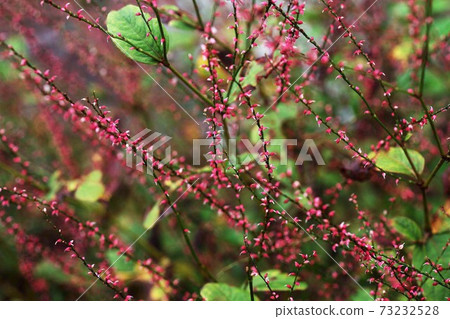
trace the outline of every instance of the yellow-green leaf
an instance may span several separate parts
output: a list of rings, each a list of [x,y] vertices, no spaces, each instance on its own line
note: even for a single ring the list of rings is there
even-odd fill
[[[47,184],[48,184],[49,190],[45,197],[48,200],[50,200],[54,198],[59,191],[63,185],[63,183],[59,180],[61,176],[61,171],[58,170],[54,172],[50,177]]]
[[[416,241],[420,240],[422,237],[422,232],[416,222],[415,222],[411,219],[407,217],[397,217],[393,219],[393,225],[396,230],[401,234],[407,238],[411,240]]]
[[[377,166],[387,172],[401,174],[410,176],[415,177],[414,171],[403,150],[399,147],[391,147],[388,152],[382,151],[377,154],[373,152],[369,154],[369,158],[375,160]],[[407,151],[411,159],[411,161],[419,174],[423,172],[425,160],[421,154],[415,150],[407,149]]]
[[[75,198],[82,201],[93,202],[95,202],[103,196],[104,192],[104,187],[100,182],[85,181],[78,187],[75,193]]]
[[[240,75],[241,78],[243,75],[243,80],[240,83],[242,87],[243,88],[244,88],[249,85],[254,86],[258,85],[257,84],[257,78],[264,69],[263,65],[259,64],[255,61],[251,61],[248,66],[245,72],[245,73],[244,77],[242,71]],[[231,84],[230,97],[228,97],[232,100],[236,98],[241,91],[239,87],[236,83],[232,82]],[[239,77],[236,79],[239,80]]]
[[[101,182],[102,176],[102,172],[99,170],[94,170],[86,176],[84,178],[85,181],[96,182]]]
[[[291,276],[276,269],[264,271],[261,272],[264,276],[267,272],[267,278],[269,281],[270,288],[275,291],[288,291],[292,288],[287,287],[287,285],[294,285],[294,276]],[[255,276],[253,280],[253,285],[256,291],[265,291],[269,289],[263,279],[259,276]],[[301,282],[298,286],[294,286],[296,290],[304,290],[307,288],[307,284],[305,282]]]
[[[151,229],[159,217],[160,213],[160,202],[158,201],[147,214],[144,220],[143,225],[146,229]]]
[[[208,283],[204,285],[200,292],[201,296],[208,301],[250,301],[250,295],[249,291],[246,291],[242,289],[228,285],[224,283]]]

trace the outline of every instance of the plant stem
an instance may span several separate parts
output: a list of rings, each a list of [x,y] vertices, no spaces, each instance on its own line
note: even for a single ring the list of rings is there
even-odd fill
[[[166,38],[160,15],[159,14],[158,8],[154,6],[150,3],[150,5],[156,16],[157,20],[161,35],[162,35],[162,39],[158,39],[161,41],[163,41],[163,50],[164,60],[167,61],[167,45]]]
[[[423,201],[424,214],[425,230],[425,236],[426,234],[430,234],[432,233],[430,217],[428,206],[427,196],[426,194],[426,190],[424,187],[420,187],[422,193]]]
[[[437,132],[436,128],[428,110],[421,96],[419,96],[419,100],[427,118],[432,130],[433,135],[437,146],[442,157],[443,156],[445,155],[444,151],[440,142],[440,139]]]
[[[249,259],[249,264],[247,266],[247,278],[249,286],[250,297],[251,301],[254,301],[253,281],[253,278],[251,274],[250,267],[250,261]]]
[[[438,163],[434,168],[430,175],[426,181],[423,186],[424,188],[428,188],[428,187],[432,180],[435,176],[446,160],[443,156]]]
[[[426,0],[425,9],[425,24],[426,22],[425,40],[422,49],[421,75],[419,86],[418,98],[419,98],[422,107],[428,118],[428,110],[423,100],[423,93],[425,78],[427,62],[428,62],[429,48],[430,31],[432,22],[431,18],[432,14],[432,0]],[[439,137],[437,133],[436,128],[431,118],[429,118],[429,122],[433,132],[433,134],[440,152],[441,156],[444,156],[444,152],[441,145]]]
[[[419,96],[422,97],[426,70],[426,65],[428,61],[430,31],[432,22],[430,19],[432,14],[432,0],[426,0],[425,9],[425,21],[426,25],[425,38],[426,36],[422,49],[422,55],[421,72],[421,76],[419,86]]]
[[[156,181],[157,186],[158,186],[164,195],[167,201],[167,203],[171,208],[175,214],[180,230],[191,255],[197,265],[200,269],[206,279],[211,280],[209,281],[217,282],[214,276],[209,272],[207,268],[200,260],[195,250],[187,233],[187,229],[182,217],[175,205],[176,202],[173,202],[160,181],[154,171],[152,174]]]
[[[203,101],[207,104],[213,107],[213,103],[204,95],[187,79],[177,70],[170,64],[166,64],[165,66],[170,70],[171,70],[174,75],[178,78],[196,95]]]
[[[199,24],[202,29],[204,29],[204,26],[200,13],[196,0],[193,0],[193,3],[196,14],[198,21]]]
[[[210,106],[214,106],[214,103],[210,100],[203,94],[187,79],[177,70],[170,64],[167,64],[166,67],[171,70],[174,75],[178,78],[196,95],[204,102]],[[222,117],[223,123],[224,133],[225,135],[226,145],[228,145],[228,141],[230,140],[230,136],[228,126],[226,119],[226,118]]]
[[[229,130],[226,118],[222,115],[222,119],[224,131],[224,132],[226,143],[227,148],[229,146],[228,144],[231,137],[230,136]]]
[[[178,223],[180,227],[186,243],[193,258],[195,262],[207,279],[211,280],[213,282],[217,282],[217,281],[214,276],[210,273],[206,267],[200,260],[197,254],[196,253],[194,248],[186,231],[185,225],[178,210],[174,210],[177,220]]]
[[[21,173],[15,169],[9,166],[3,162],[0,162],[0,170],[3,170],[7,172],[16,177],[22,178],[23,179],[28,182],[30,182],[33,186],[42,191],[48,191],[48,187],[47,186],[40,183],[30,176],[25,175]]]

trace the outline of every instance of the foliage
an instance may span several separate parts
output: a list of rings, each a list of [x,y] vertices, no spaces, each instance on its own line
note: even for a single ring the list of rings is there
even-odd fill
[[[449,27],[445,0],[378,3],[340,1],[264,1],[238,0],[146,1],[91,1],[69,3],[58,0],[29,1],[19,0],[0,2],[0,236],[0,300],[8,300],[232,300],[444,300],[450,298],[449,242],[450,226],[450,168],[448,111]],[[200,152],[192,146],[203,138]]]

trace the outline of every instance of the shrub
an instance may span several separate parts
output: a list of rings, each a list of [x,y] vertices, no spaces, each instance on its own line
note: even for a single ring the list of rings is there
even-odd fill
[[[449,240],[450,179],[448,133],[448,24],[440,13],[446,7],[444,0],[374,2],[318,1],[144,1],[88,1],[68,4],[55,0],[31,1],[18,0],[1,3],[0,120],[0,209],[2,257],[0,292],[1,299],[184,300],[444,300],[450,297]]]

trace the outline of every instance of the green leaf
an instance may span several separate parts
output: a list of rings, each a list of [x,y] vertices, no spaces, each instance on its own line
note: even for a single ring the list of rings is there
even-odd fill
[[[280,103],[275,110],[271,109],[266,112],[263,119],[261,120],[264,126],[269,128],[271,134],[274,134],[274,138],[287,138],[283,133],[283,126],[290,120],[298,118],[298,107],[294,105]],[[269,151],[274,151],[278,152],[280,150],[280,146],[273,146],[269,144]]]
[[[425,244],[417,245],[414,249],[412,256],[413,256],[412,262],[414,267],[424,272],[432,273],[432,268],[428,265],[424,265],[428,258],[434,262],[439,264],[446,265],[450,262],[450,250],[446,249],[443,253],[443,249],[448,241],[449,234],[444,232],[444,233],[433,235]],[[447,299],[445,298],[450,297],[450,290],[440,285],[433,286],[433,281],[429,279],[424,278],[425,282],[422,287],[424,291],[424,294],[427,300],[441,301]],[[450,270],[444,270],[440,272],[444,278],[450,278]]]
[[[2,58],[0,61],[0,79],[5,82],[9,82],[15,80],[17,77],[18,72],[12,66],[11,62]],[[6,42],[9,46],[10,45],[17,51],[23,55],[28,59],[28,48],[26,40],[22,36],[14,35],[7,39]]]
[[[106,22],[108,31],[114,35],[121,35],[124,39],[129,41],[130,43],[123,40],[116,39],[112,39],[115,45],[126,55],[130,58],[138,62],[149,64],[157,64],[164,59],[164,47],[161,41],[163,37],[157,19],[147,20],[151,17],[145,12],[144,16],[135,14],[140,14],[140,10],[138,6],[132,5],[128,5],[117,11],[112,11],[108,14]],[[166,51],[169,47],[169,36],[164,27],[162,27],[166,45]],[[141,49],[144,53],[131,48],[133,47]]]
[[[365,287],[363,291],[363,289],[359,289],[355,291],[353,295],[350,296],[350,301],[373,301],[373,297],[372,299],[367,293],[366,290],[369,291],[370,291],[371,287]]]
[[[370,159],[375,159],[376,165],[385,171],[389,172],[394,173],[402,174],[410,176],[415,177],[414,172],[403,150],[399,147],[391,147],[388,152],[384,151],[377,153],[372,152],[368,155]],[[425,161],[422,155],[418,152],[414,150],[408,149],[408,153],[411,159],[411,160],[419,174],[423,172],[424,166]]]
[[[264,72],[264,66],[262,65],[257,63],[256,61],[252,61],[248,67],[245,77],[242,82],[242,86],[244,87],[248,85],[256,86],[257,84],[257,77],[263,70]]]
[[[414,267],[419,269],[426,270],[427,272],[431,271],[431,266],[423,266],[427,258],[431,259],[435,263],[439,257],[439,263],[444,264],[450,262],[450,251],[447,249],[443,255],[441,256],[443,249],[447,243],[448,237],[448,233],[443,233],[439,234],[435,234],[424,244],[417,245],[414,249],[412,262]]]
[[[75,198],[82,201],[91,202],[95,202],[103,196],[105,189],[101,181],[102,175],[101,171],[95,170],[88,175],[84,177],[76,190],[75,194]]]
[[[54,172],[50,177],[47,184],[48,184],[49,190],[45,197],[48,200],[50,200],[54,198],[59,191],[63,185],[63,183],[59,181],[59,179],[61,175],[61,171],[58,170]]]
[[[110,265],[114,265],[112,266],[119,272],[130,272],[134,270],[134,263],[126,260],[128,258],[125,256],[121,256],[121,253],[116,249],[111,249],[113,250],[108,250],[106,253],[106,257]]]
[[[102,176],[102,172],[99,170],[94,170],[86,176],[84,177],[85,181],[94,182],[101,182]]]
[[[243,79],[240,83],[242,87],[243,88],[244,88],[249,85],[254,86],[258,85],[257,84],[257,77],[264,69],[263,65],[259,64],[255,61],[251,61],[248,66],[247,68]],[[230,97],[231,100],[234,100],[238,95],[241,91],[238,85],[233,81],[231,84]],[[241,71],[240,77],[244,76],[243,75]],[[239,81],[239,77],[237,77],[236,81]]]
[[[172,20],[169,22],[169,26],[179,29],[184,30],[195,30],[195,27],[192,25],[182,20]]]
[[[79,199],[78,200],[90,202],[95,202],[103,196],[104,192],[104,187],[101,183],[95,182],[86,181],[81,184],[78,188],[75,193],[75,198]]]
[[[159,7],[160,9],[161,10],[165,12],[166,14],[170,14],[172,10],[172,12],[176,13],[180,12],[180,10],[178,6],[170,4],[166,4],[168,5],[163,5]]]
[[[175,5],[163,5],[159,7],[160,11],[171,18],[171,19],[168,24],[169,26],[185,30],[189,30],[191,31],[196,29],[196,22],[193,20],[186,14]]]
[[[62,284],[67,282],[70,280],[70,276],[63,271],[59,266],[49,260],[44,260],[37,264],[34,270],[34,275],[38,278],[42,278],[58,284]]]
[[[422,232],[419,226],[411,219],[407,217],[397,217],[393,219],[393,225],[396,230],[401,234],[407,238],[411,240],[416,241],[420,240],[422,237]]]
[[[440,94],[445,93],[449,83],[447,78],[442,76],[441,77],[439,73],[431,71],[426,73],[425,82],[424,84],[425,88],[429,94]],[[447,25],[449,24],[448,19],[446,19]]]
[[[142,225],[148,230],[153,227],[155,223],[158,219],[160,215],[160,201],[158,201],[147,214]]]
[[[261,271],[261,274],[265,275],[267,272],[267,279],[269,280],[269,284],[271,289],[277,291],[290,291],[290,288],[287,287],[287,285],[293,285],[294,281],[294,276],[291,276],[276,269],[272,269],[274,270]],[[258,276],[255,276],[253,281],[253,285],[256,291],[267,291],[268,287],[262,278]],[[307,284],[305,282],[301,282],[300,285],[295,287],[296,290],[304,290],[307,288]]]
[[[250,293],[242,289],[236,287],[230,286],[224,283],[208,283],[202,287],[200,293],[203,298],[208,301],[250,301]]]
[[[410,132],[408,132],[405,137],[404,140],[405,142],[409,140],[412,136],[412,133]]]
[[[432,280],[428,279],[422,287],[424,291],[424,295],[428,301],[447,301],[447,298],[450,298],[450,289],[447,288],[440,285],[434,286]],[[446,270],[448,271],[444,271],[440,273],[447,278],[450,276],[450,271]]]
[[[65,187],[66,185],[67,190],[71,192],[75,190],[78,186],[79,184],[79,180],[69,180],[71,181],[67,181]]]

